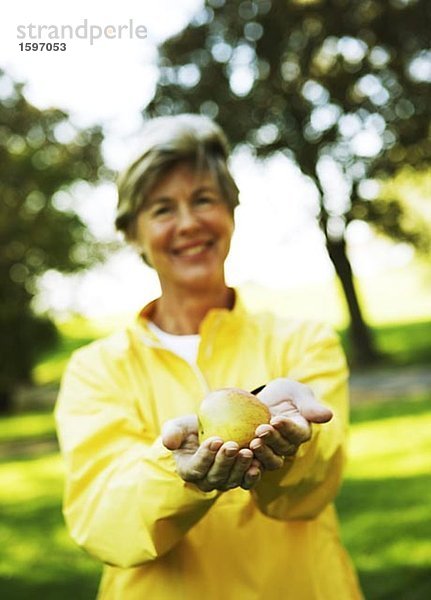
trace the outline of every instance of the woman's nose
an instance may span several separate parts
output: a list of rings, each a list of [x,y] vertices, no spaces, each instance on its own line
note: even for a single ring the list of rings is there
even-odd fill
[[[183,230],[195,229],[195,228],[199,227],[199,220],[192,206],[188,205],[184,205],[178,208],[177,215],[177,225],[178,229]]]

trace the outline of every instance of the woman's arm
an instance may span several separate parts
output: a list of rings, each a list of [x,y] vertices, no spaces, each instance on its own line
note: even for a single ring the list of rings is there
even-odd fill
[[[100,357],[100,350],[89,347],[75,353],[64,375],[55,413],[61,449],[65,461],[66,479],[64,515],[73,539],[90,553],[106,563],[122,567],[131,567],[154,559],[170,550],[206,513],[219,495],[218,491],[204,492],[194,485],[183,481],[176,472],[176,465],[172,452],[167,449],[155,432],[148,430],[138,412],[126,376],[120,367]]]
[[[328,328],[316,325],[303,332],[296,340],[289,340],[289,346],[285,353],[285,371],[290,379],[286,381],[286,397],[292,399],[292,386],[288,383],[292,380],[303,384],[296,389],[301,404],[305,398],[306,412],[315,410],[303,394],[305,385],[310,397],[323,404],[321,415],[317,413],[305,420],[295,410],[292,426],[283,429],[283,424],[273,424],[287,439],[295,430],[293,450],[297,452],[290,456],[289,450],[279,453],[287,455],[282,466],[273,471],[266,471],[253,492],[257,505],[266,515],[278,519],[306,519],[315,517],[336,495],[341,480],[347,429],[348,410],[347,391],[347,371],[345,359],[336,335]],[[269,403],[276,400],[275,395],[280,393],[280,379],[271,398],[271,389],[261,399]],[[284,421],[291,420],[292,403],[287,401]],[[327,423],[324,413],[325,407],[329,408],[327,417],[333,416]],[[276,441],[276,436],[267,436],[269,444]],[[274,460],[279,460],[278,468],[282,463],[280,457],[275,455]],[[257,457],[265,450],[261,448],[255,453]],[[266,444],[265,437],[260,442]],[[271,452],[267,448],[267,458]]]

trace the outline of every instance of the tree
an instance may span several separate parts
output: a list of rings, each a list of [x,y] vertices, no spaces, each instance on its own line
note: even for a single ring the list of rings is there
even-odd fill
[[[99,127],[80,130],[74,129],[66,112],[55,109],[40,110],[28,103],[23,94],[23,86],[12,81],[4,72],[0,72],[0,87],[4,93],[0,101],[0,197],[1,201],[0,226],[0,333],[2,341],[0,348],[0,411],[4,412],[12,407],[12,394],[17,384],[31,381],[31,370],[40,351],[56,339],[56,329],[49,319],[34,315],[30,304],[35,294],[37,278],[48,269],[57,269],[64,272],[71,272],[90,265],[101,255],[97,246],[89,243],[92,239],[84,225],[75,213],[59,209],[57,193],[82,179],[95,182],[104,174],[100,149],[102,133]]]
[[[405,163],[421,170],[429,165],[431,157],[429,127],[431,108],[429,85],[431,78],[431,53],[428,46],[431,27],[431,4],[426,0],[208,0],[185,30],[160,46],[160,77],[154,98],[143,114],[151,116],[179,112],[200,112],[216,118],[226,131],[233,144],[249,143],[260,158],[281,152],[297,163],[304,175],[313,181],[319,193],[320,212],[319,223],[325,236],[327,249],[343,288],[351,317],[350,332],[358,363],[374,361],[376,354],[371,335],[362,316],[346,248],[346,228],[353,219],[367,220],[389,235],[417,243],[417,231],[412,235],[404,226],[406,208],[396,199],[378,199],[376,181],[393,176]]]

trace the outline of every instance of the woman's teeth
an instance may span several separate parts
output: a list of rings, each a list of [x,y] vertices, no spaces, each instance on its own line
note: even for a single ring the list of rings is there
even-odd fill
[[[182,255],[189,256],[197,255],[198,254],[207,248],[207,244],[202,244],[195,246],[184,249],[180,251],[181,256]]]

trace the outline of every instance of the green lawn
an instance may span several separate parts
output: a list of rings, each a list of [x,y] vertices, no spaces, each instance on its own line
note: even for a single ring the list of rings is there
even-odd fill
[[[352,416],[352,430],[350,444],[350,457],[344,483],[337,504],[342,525],[343,538],[358,569],[366,598],[380,600],[424,600],[431,597],[431,521],[430,517],[431,495],[430,475],[431,471],[431,403],[428,397],[417,397],[412,399],[355,407]]]
[[[28,442],[34,440],[39,440],[42,438],[51,438],[55,436],[54,427],[54,420],[52,414],[44,412],[30,412],[30,413],[11,415],[13,416],[5,416],[0,419],[0,443],[5,442],[17,442],[21,440]]]
[[[355,407],[353,411],[349,461],[343,486],[337,501],[342,527],[342,536],[356,564],[367,600],[428,600],[431,596],[431,488],[429,474],[431,470],[431,402],[423,396],[390,402]],[[0,567],[0,597],[9,600],[32,598],[48,600],[87,600],[95,597],[100,571],[99,564],[74,546],[66,533],[61,515],[62,465],[59,455],[54,451],[39,455],[31,454],[27,447],[28,455],[12,450],[15,455],[0,458],[0,541],[2,552]],[[0,420],[0,450],[15,440],[43,440],[53,434],[53,418],[49,413],[36,413],[18,417],[10,417]]]
[[[417,364],[431,365],[431,320],[418,322],[379,326],[374,328],[375,335],[378,348],[387,358],[387,362],[397,366],[401,366]]]
[[[375,363],[375,368],[384,367],[398,367],[414,365],[431,365],[431,320],[416,322],[379,325],[374,326],[371,330],[378,350],[381,354],[381,360]],[[348,357],[352,356],[348,339],[347,331],[344,329],[339,331],[344,348]]]

